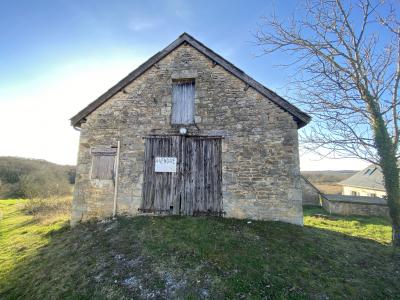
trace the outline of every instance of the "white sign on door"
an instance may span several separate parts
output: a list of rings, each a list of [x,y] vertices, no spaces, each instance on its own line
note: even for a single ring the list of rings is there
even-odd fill
[[[175,157],[156,157],[155,160],[155,172],[176,172],[177,158]]]

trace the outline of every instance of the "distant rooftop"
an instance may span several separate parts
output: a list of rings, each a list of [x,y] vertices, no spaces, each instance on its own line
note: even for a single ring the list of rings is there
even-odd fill
[[[385,191],[382,172],[380,167],[376,165],[371,165],[366,168],[358,172],[352,176],[338,183],[341,185],[364,188],[376,190]]]

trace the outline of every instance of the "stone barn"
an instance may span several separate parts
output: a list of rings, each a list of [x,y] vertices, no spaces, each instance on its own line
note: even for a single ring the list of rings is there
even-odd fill
[[[143,213],[193,215],[211,215],[262,220],[277,220],[301,225],[303,221],[297,130],[309,123],[309,116],[275,93],[253,79],[229,62],[189,35],[184,33],[170,45],[153,56],[71,119],[72,125],[81,132],[72,213],[72,224],[93,217],[104,217],[120,214],[134,215]]]

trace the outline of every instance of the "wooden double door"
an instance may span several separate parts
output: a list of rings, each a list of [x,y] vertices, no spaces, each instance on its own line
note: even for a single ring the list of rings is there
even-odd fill
[[[144,173],[141,210],[145,212],[150,212],[171,214],[194,215],[221,215],[223,210],[222,203],[222,175],[221,146],[222,138],[216,137],[204,137],[198,136],[194,137],[178,136],[151,136],[145,138]],[[156,163],[164,159],[176,160],[176,167],[175,172],[170,170],[165,172],[157,169]]]

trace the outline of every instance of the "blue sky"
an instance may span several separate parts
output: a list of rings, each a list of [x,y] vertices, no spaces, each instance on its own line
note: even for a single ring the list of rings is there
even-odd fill
[[[287,17],[288,6],[295,11],[299,6],[297,1],[119,1],[39,1],[1,1],[0,6],[0,103],[0,137],[3,142],[0,151],[0,155],[11,155],[46,159],[54,162],[75,164],[79,134],[69,126],[69,118],[105,91],[140,64],[173,41],[183,32],[187,32],[233,63],[254,78],[284,96],[289,71],[275,66],[287,60],[284,55],[259,56],[260,50],[255,46],[253,34],[256,30],[262,16],[270,16],[274,11],[281,17]],[[302,155],[302,169],[360,169],[364,164],[354,160],[339,162],[330,160],[314,161],[315,157]]]
[[[0,23],[1,37],[8,43],[2,43],[0,50],[0,62],[3,71],[0,75],[2,84],[12,84],[17,81],[36,76],[40,73],[52,71],[67,62],[85,59],[110,59],[121,54],[126,57],[135,56],[147,57],[164,47],[184,31],[193,35],[259,79],[279,84],[279,80],[269,72],[265,72],[265,60],[255,58],[259,51],[253,44],[254,40],[252,34],[256,29],[260,17],[269,14],[280,7],[271,1],[267,6],[264,2],[226,1],[195,1],[175,1],[149,1],[149,5],[142,1],[12,1],[0,5],[1,16]]]

